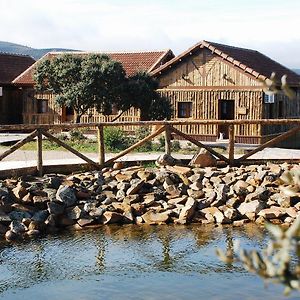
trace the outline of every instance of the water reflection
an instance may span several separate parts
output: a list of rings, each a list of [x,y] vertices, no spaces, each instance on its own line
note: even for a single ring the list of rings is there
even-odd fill
[[[232,248],[234,239],[240,239],[245,247],[261,247],[265,245],[266,234],[261,228],[251,225],[240,228],[192,225],[188,226],[145,226],[127,225],[125,226],[104,226],[97,229],[78,232],[71,232],[55,236],[50,236],[18,244],[8,244],[3,241],[0,245],[0,293],[9,290],[22,289],[33,286],[42,282],[51,282],[57,280],[87,280],[92,276],[137,276],[150,273],[163,272],[182,274],[212,274],[233,272],[244,273],[242,267],[227,266],[217,260],[215,253],[215,247]]]

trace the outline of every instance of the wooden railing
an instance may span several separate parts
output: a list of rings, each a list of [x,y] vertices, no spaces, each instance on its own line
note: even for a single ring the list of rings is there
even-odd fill
[[[20,125],[0,125],[0,132],[6,132],[19,130],[32,131],[28,136],[11,147],[0,155],[0,161],[28,142],[37,139],[37,171],[41,176],[43,173],[42,146],[43,136],[63,147],[85,161],[88,164],[97,169],[101,168],[112,163],[116,160],[125,155],[164,132],[165,142],[165,153],[171,154],[171,138],[172,134],[188,141],[201,148],[205,148],[212,154],[221,161],[232,166],[241,164],[246,162],[251,156],[267,147],[273,146],[285,140],[300,131],[300,119],[274,119],[272,120],[213,120],[181,121],[155,121],[123,122],[82,123],[78,124],[60,124]],[[238,158],[234,157],[235,147],[235,127],[242,125],[252,125],[250,124],[271,125],[286,125],[293,126],[290,130],[275,137]],[[105,160],[105,150],[103,128],[112,126],[129,126],[133,127],[148,126],[153,126],[154,130],[150,134],[133,145],[117,154],[112,158]],[[57,131],[64,130],[78,129],[81,128],[97,128],[98,152],[98,163],[92,160],[71,147],[51,134],[49,130]],[[208,126],[215,127],[220,125],[228,125],[229,129],[228,152],[228,157],[216,152],[212,147],[205,144],[184,133],[177,128],[182,128],[182,126]]]

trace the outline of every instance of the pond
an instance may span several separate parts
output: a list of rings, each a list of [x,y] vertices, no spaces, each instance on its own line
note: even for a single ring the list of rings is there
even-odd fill
[[[270,284],[266,287],[263,281],[254,275],[247,273],[240,265],[228,266],[218,260],[214,250],[218,247],[225,249],[232,246],[233,240],[239,239],[244,248],[260,248],[264,247],[268,238],[266,230],[250,224],[241,228],[225,227],[216,227],[207,225],[173,226],[166,225],[160,226],[139,226],[135,225],[117,226],[104,226],[96,229],[77,232],[70,232],[53,236],[48,236],[22,243],[8,244],[3,242],[0,246],[0,299],[82,299],[86,300],[93,299],[221,299],[283,299],[283,286]],[[285,299],[298,299],[299,294],[295,292]]]

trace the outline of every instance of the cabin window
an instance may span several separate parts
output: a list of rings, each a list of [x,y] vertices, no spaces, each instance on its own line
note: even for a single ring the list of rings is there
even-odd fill
[[[268,109],[268,117],[269,119],[273,119],[274,117],[274,104],[272,103],[270,103],[267,105]]]
[[[188,118],[192,116],[192,102],[178,102],[178,118]]]
[[[48,111],[48,100],[42,99],[37,99],[37,113],[47,113]]]
[[[278,118],[280,118],[284,117],[283,108],[283,101],[279,101],[278,104]]]
[[[275,101],[275,95],[273,94],[264,94],[264,103],[269,104],[273,104]]]

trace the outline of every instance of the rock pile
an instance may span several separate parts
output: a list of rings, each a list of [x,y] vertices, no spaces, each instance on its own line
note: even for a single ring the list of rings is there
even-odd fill
[[[53,174],[48,174],[41,178],[25,176],[18,179],[7,179],[0,182],[0,234],[11,240],[26,236],[36,236],[43,232],[54,232],[62,228],[69,228],[78,229],[96,224],[109,224],[114,223],[125,224],[129,223],[142,224],[162,224],[169,223],[186,224],[191,222],[205,224],[210,223],[231,224],[238,226],[251,221],[262,223],[266,220],[276,223],[290,223],[299,215],[300,205],[300,193],[292,186],[295,192],[288,194],[284,192],[288,185],[282,186],[284,182],[282,178],[289,176],[294,172],[300,172],[300,166],[285,163],[280,165],[274,164],[219,168],[215,167],[195,168],[183,166],[166,166],[154,169],[146,169],[140,166],[119,169],[107,168],[100,171],[87,172],[68,176]]]

